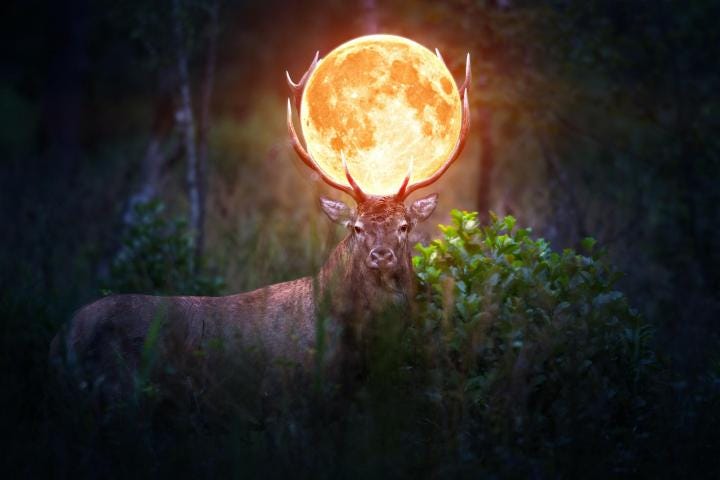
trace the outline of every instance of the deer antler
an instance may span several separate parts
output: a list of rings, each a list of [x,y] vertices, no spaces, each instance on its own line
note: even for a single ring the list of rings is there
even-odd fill
[[[465,80],[459,88],[462,104],[462,116],[460,134],[456,144],[450,155],[441,167],[430,177],[419,182],[409,185],[411,171],[409,171],[399,190],[395,196],[399,200],[403,200],[414,191],[427,186],[437,181],[457,158],[462,151],[466,141],[470,123],[470,116],[468,96],[468,89],[471,81],[470,60],[470,54],[468,53],[466,59]],[[436,54],[440,60],[444,62],[439,50],[436,49]]]
[[[319,60],[319,51],[316,51],[314,58],[310,65],[298,83],[294,83],[288,71],[286,69],[286,76],[288,84],[292,92],[295,104],[296,110],[299,111],[303,92],[306,83],[312,73],[316,67]]]
[[[305,164],[319,175],[323,181],[332,187],[346,193],[354,198],[358,204],[367,199],[367,195],[363,192],[350,173],[343,153],[341,153],[344,170],[350,186],[343,185],[337,182],[327,175],[319,166],[302,144],[295,130],[292,118],[292,110],[290,97],[288,98],[287,107],[287,125],[291,140],[292,146],[300,158]],[[319,51],[318,51],[308,69],[301,78],[298,83],[294,83],[291,78],[289,72],[286,71],[287,80],[293,96],[296,110],[300,112],[301,103],[303,91],[310,76],[317,65],[319,58]]]

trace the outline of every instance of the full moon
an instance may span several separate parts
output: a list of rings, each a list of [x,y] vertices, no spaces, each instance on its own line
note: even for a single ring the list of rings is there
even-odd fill
[[[339,183],[348,185],[342,163],[342,155],[346,158],[348,170],[365,193],[375,195],[396,194],[411,165],[412,169],[411,183],[430,177],[450,155],[460,135],[462,106],[455,81],[442,60],[424,46],[405,38],[391,35],[371,35],[354,39],[337,47],[320,61],[308,80],[301,102],[300,119],[308,151],[323,172]]]

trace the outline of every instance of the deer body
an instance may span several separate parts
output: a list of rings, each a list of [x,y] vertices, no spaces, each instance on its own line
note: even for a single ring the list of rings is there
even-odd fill
[[[271,356],[281,355],[302,363],[312,345],[313,327],[311,320],[315,314],[313,298],[313,281],[310,276],[293,281],[277,284],[246,293],[221,297],[212,297],[128,295],[115,295],[104,298],[82,308],[73,318],[63,344],[59,336],[54,342],[52,355],[57,358],[64,348],[69,359],[74,359],[86,370],[100,372],[113,372],[120,360],[124,369],[131,371],[137,367],[153,322],[160,322],[163,337],[173,344],[172,352],[190,355],[201,350],[212,341],[222,342],[223,349],[234,350],[238,348],[259,349]]]
[[[317,275],[272,285],[245,293],[220,297],[115,295],[104,298],[82,308],[73,318],[63,344],[60,335],[54,340],[51,355],[58,360],[63,350],[91,379],[104,375],[110,378],[111,394],[121,393],[130,386],[131,374],[137,369],[153,323],[158,321],[162,340],[158,346],[162,361],[178,364],[207,349],[209,345],[220,345],[228,355],[249,353],[264,366],[276,364],[295,365],[308,372],[315,363],[316,340],[320,334],[324,339],[325,360],[332,362],[341,350],[346,333],[366,322],[368,316],[392,305],[406,304],[415,292],[408,236],[412,226],[430,216],[437,203],[437,194],[416,200],[407,210],[402,202],[392,198],[370,199],[360,205],[357,212],[337,201],[322,198],[322,207],[331,220],[343,225],[351,231],[336,247]],[[322,330],[317,321],[322,318]]]

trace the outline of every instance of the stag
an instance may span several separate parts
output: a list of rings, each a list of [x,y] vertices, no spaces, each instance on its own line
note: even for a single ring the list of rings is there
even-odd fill
[[[416,200],[406,207],[404,202],[410,194],[435,182],[457,158],[464,146],[469,126],[468,87],[471,73],[467,56],[465,81],[460,88],[463,109],[460,136],[452,152],[439,169],[429,178],[411,184],[409,171],[396,194],[387,196],[376,196],[365,194],[350,173],[343,157],[345,173],[349,185],[340,184],[325,174],[299,139],[293,124],[290,97],[287,104],[287,125],[291,143],[299,158],[327,184],[353,198],[356,204],[354,209],[340,201],[321,197],[320,206],[330,220],[348,229],[348,235],[337,245],[316,275],[267,286],[250,292],[221,297],[124,295],[112,295],[85,306],[74,315],[65,334],[56,336],[51,347],[51,357],[57,363],[78,365],[91,378],[105,377],[112,395],[124,393],[131,384],[131,374],[138,366],[142,350],[154,322],[162,321],[163,337],[172,341],[165,342],[164,356],[180,352],[189,357],[215,339],[222,341],[226,351],[252,351],[271,361],[280,359],[308,369],[314,364],[321,316],[329,340],[341,338],[337,333],[392,305],[407,305],[413,297],[414,285],[409,234],[416,225],[429,217],[436,207],[438,194],[431,194]],[[298,83],[286,76],[297,106],[306,83],[318,61],[318,54]],[[331,359],[341,342],[331,342],[327,349]]]

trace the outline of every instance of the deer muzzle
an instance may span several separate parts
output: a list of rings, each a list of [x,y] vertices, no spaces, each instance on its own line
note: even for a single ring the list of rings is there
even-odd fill
[[[397,259],[394,253],[390,248],[384,247],[376,247],[371,250],[368,257],[368,266],[371,268],[384,270],[394,268],[397,263]]]

